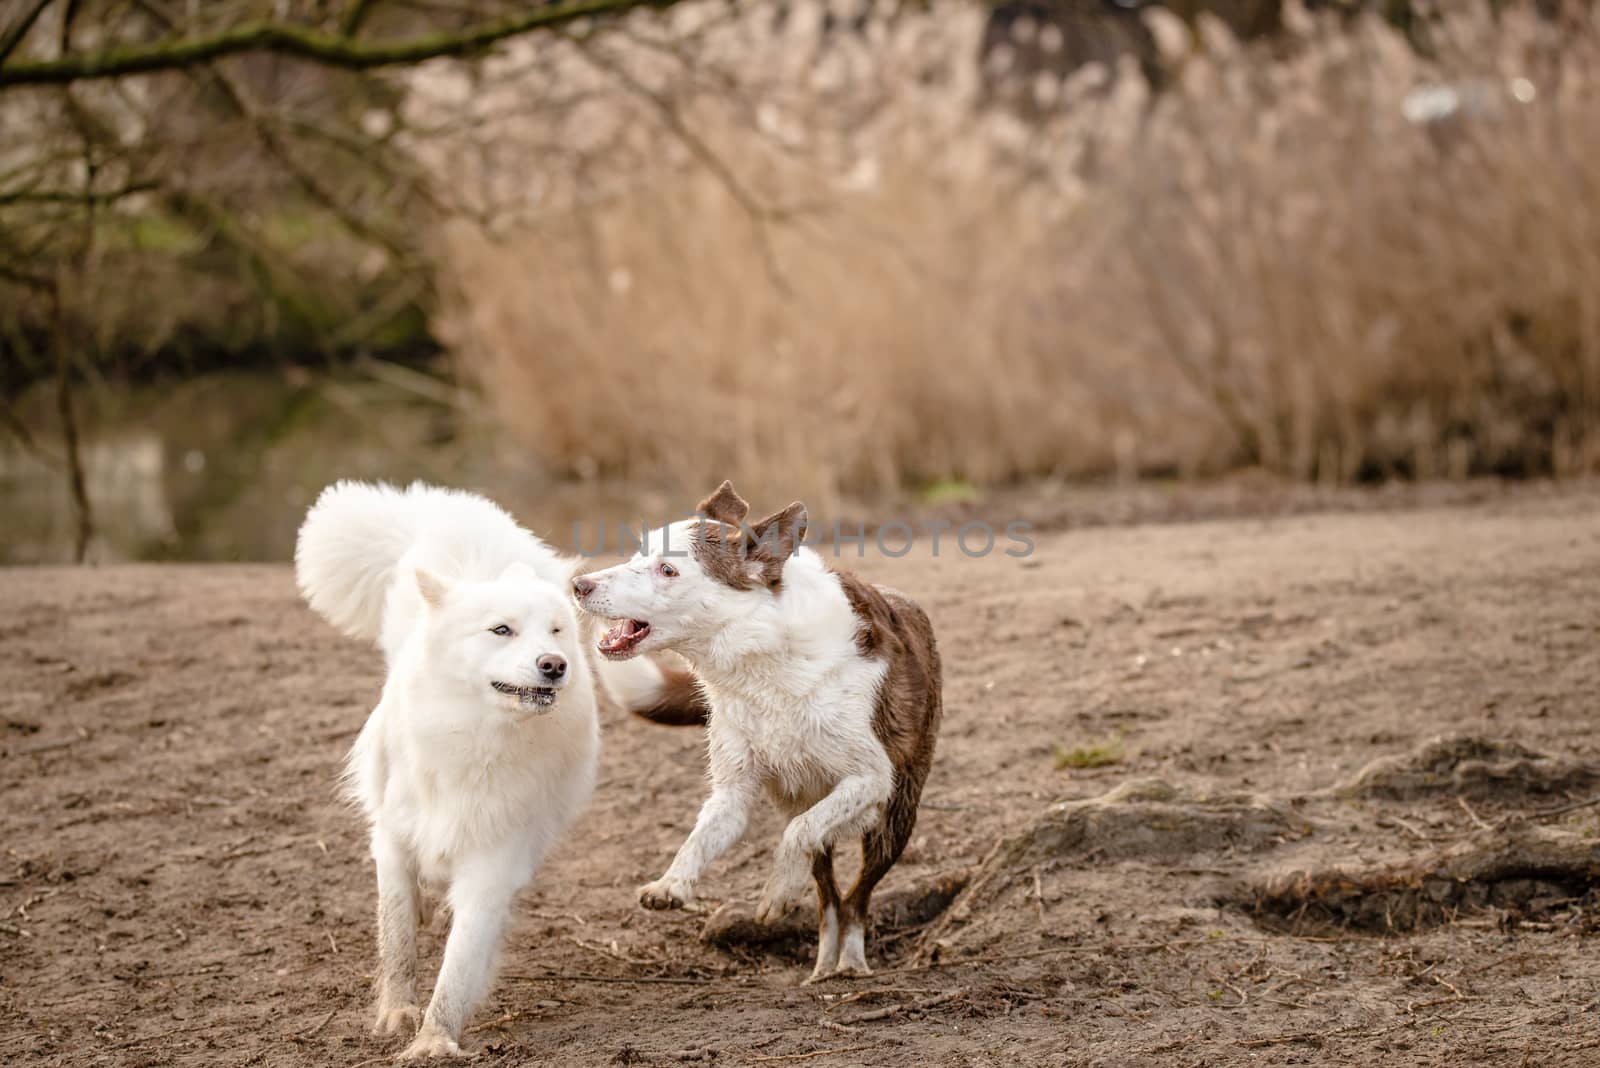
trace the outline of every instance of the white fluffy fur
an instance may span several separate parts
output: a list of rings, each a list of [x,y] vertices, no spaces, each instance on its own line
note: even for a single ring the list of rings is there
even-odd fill
[[[547,851],[586,803],[593,786],[600,743],[588,639],[566,593],[574,567],[491,502],[472,494],[415,484],[407,490],[344,481],[325,490],[306,518],[296,549],[297,581],[311,606],[347,634],[379,643],[389,667],[382,695],[348,757],[348,785],[371,824],[371,849],[377,872],[380,963],[376,1031],[387,1034],[408,1025],[420,1027],[404,1058],[459,1053],[463,1026],[490,984],[494,957],[507,924],[513,897],[532,877]],[[443,886],[454,918],[427,1013],[419,1011],[414,974],[421,885]],[[647,661],[608,670],[625,699],[649,700],[660,672]],[[492,688],[493,681],[515,686],[549,685],[556,695],[548,708]],[[540,671],[539,660],[563,657],[569,668],[557,684]],[[513,634],[492,633],[502,624]]]
[[[711,790],[695,825],[663,877],[639,889],[640,903],[653,908],[677,907],[691,901],[704,869],[741,838],[756,798],[766,792],[788,819],[756,916],[763,921],[777,918],[811,890],[814,855],[879,823],[894,782],[892,765],[873,728],[874,708],[887,663],[862,657],[854,641],[859,622],[839,581],[812,550],[803,549],[784,564],[781,597],[762,589],[736,591],[705,572],[688,549],[696,519],[653,531],[643,550],[625,564],[586,575],[596,587],[579,602],[597,615],[649,622],[650,633],[635,650],[674,649],[691,663],[713,708],[707,729]],[[836,918],[822,917],[816,978],[835,972],[867,972],[860,927],[840,932]]]

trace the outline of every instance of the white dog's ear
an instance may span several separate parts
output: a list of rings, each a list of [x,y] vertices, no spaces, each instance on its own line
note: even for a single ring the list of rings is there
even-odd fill
[[[444,580],[426,569],[418,568],[415,571],[415,578],[419,592],[423,599],[430,607],[437,608],[441,605],[450,589]]]
[[[539,582],[540,578],[537,572],[529,565],[522,561],[516,561],[507,566],[500,575],[500,579],[504,580],[508,579],[521,582]]]

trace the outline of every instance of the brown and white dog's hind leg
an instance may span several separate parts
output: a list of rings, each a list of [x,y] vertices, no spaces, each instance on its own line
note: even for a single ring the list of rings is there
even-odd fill
[[[791,820],[786,827],[776,851],[771,872],[756,910],[756,922],[774,922],[802,898],[809,882],[814,858],[840,841],[860,833],[879,819],[892,790],[892,774],[887,767],[880,771],[846,776],[820,801]]]
[[[841,898],[834,877],[832,849],[828,848],[814,858],[813,870],[818,892],[818,941],[816,963],[812,974],[806,982],[815,982],[832,975],[837,965],[839,951]]]
[[[871,975],[865,956],[865,934],[872,892],[878,883],[899,858],[909,840],[915,824],[921,789],[920,776],[911,775],[902,780],[889,801],[882,824],[864,833],[862,868],[856,883],[841,905],[839,952],[835,975]]]

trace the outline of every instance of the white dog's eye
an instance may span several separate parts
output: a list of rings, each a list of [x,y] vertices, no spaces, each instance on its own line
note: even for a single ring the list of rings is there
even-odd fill
[[[677,569],[672,565],[663,561],[659,565],[658,570],[661,575],[668,578],[676,577],[678,573]]]
[[[490,628],[490,633],[503,637],[511,637],[514,633],[512,628],[505,624],[500,624]]]
[[[561,626],[554,626],[551,631],[552,635],[561,633]]]

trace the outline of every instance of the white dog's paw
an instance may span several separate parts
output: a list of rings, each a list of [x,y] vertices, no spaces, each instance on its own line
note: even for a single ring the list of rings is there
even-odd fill
[[[693,892],[689,884],[679,879],[664,876],[659,879],[640,887],[637,893],[639,903],[642,907],[653,910],[661,910],[681,908],[693,902]]]
[[[418,1005],[410,1003],[393,1005],[380,1002],[372,1029],[374,1034],[382,1036],[394,1034],[402,1031],[408,1034],[415,1032],[421,1024],[423,1014]]]
[[[463,1051],[457,1041],[439,1028],[432,1025],[425,1025],[410,1044],[396,1059],[402,1062],[444,1057],[465,1058],[473,1056]]]
[[[780,864],[770,876],[756,909],[755,918],[759,923],[774,923],[782,919],[792,907],[798,904],[810,889],[813,880],[808,869],[797,865]]]

